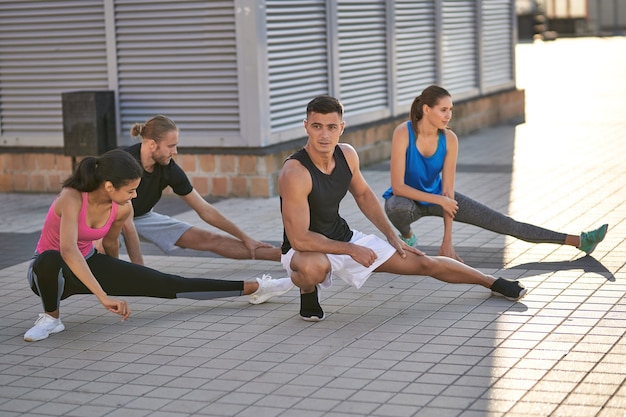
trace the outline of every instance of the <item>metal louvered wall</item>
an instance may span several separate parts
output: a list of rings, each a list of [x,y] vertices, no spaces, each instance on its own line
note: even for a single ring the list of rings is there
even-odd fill
[[[440,82],[454,97],[458,98],[469,95],[475,95],[479,85],[478,62],[478,50],[476,4],[476,0],[444,0],[442,11],[442,78]]]
[[[0,0],[0,146],[62,146],[61,92],[81,90],[115,90],[119,128],[118,144],[129,143],[130,126],[162,112],[175,119],[181,130],[181,145],[188,147],[264,147],[304,136],[302,125],[307,102],[316,95],[329,93],[344,101],[349,126],[406,114],[414,97],[427,85],[438,82],[449,90],[458,101],[514,87],[514,0],[183,0],[128,0],[16,1]]]
[[[297,126],[301,129],[306,104],[314,96],[329,91],[328,37],[326,30],[326,0],[288,2],[282,0],[266,1],[267,43],[270,118],[272,130],[280,130]]]
[[[434,2],[430,0],[413,1],[409,0],[395,1],[396,61],[396,75],[397,79],[396,102],[398,106],[406,109],[423,89],[437,81],[437,34],[435,8]]]
[[[122,131],[126,135],[133,123],[142,122],[156,114],[167,114],[179,125],[185,144],[201,145],[211,136],[238,137],[240,128],[239,101],[234,7],[230,1],[145,1],[116,1],[115,6],[115,16],[119,86],[119,96]]]
[[[99,2],[52,1],[13,2],[2,1],[0,5],[0,130],[2,145],[15,146],[63,146],[61,92],[87,89],[108,89],[107,66],[103,5]]]
[[[388,66],[387,23],[386,2],[382,0],[365,2],[361,1],[338,1],[337,10],[338,65],[340,98],[346,107],[346,117],[361,113],[389,109]]]
[[[487,93],[500,89],[513,86],[514,74],[514,15],[510,9],[508,0],[482,0],[482,63],[482,93]]]

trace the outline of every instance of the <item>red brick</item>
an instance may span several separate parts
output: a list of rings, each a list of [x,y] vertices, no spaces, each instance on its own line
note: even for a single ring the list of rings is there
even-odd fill
[[[2,174],[1,176],[0,174],[0,192],[9,192],[14,191],[13,186],[13,179],[11,175],[6,174]]]
[[[41,154],[37,155],[37,163],[38,169],[43,170],[52,170],[57,168],[56,165],[56,160],[55,155],[48,153],[44,154]]]
[[[257,156],[245,155],[240,155],[239,158],[238,170],[238,174],[243,175],[254,175],[258,173],[258,168],[259,164]]]
[[[49,174],[47,178],[47,190],[45,191],[53,192],[57,192],[61,190],[61,184],[62,180],[58,174]]]
[[[29,186],[29,180],[28,176],[22,173],[14,173],[13,176],[13,190],[16,191],[30,191]]]
[[[34,172],[37,170],[37,166],[38,154],[24,154],[23,165],[26,170],[30,172]]]
[[[265,173],[271,173],[280,170],[282,167],[282,165],[287,156],[282,152],[277,154],[271,155],[267,155],[263,157],[263,161],[265,166]]]
[[[193,186],[199,194],[203,196],[207,196],[210,192],[209,187],[209,181],[208,177],[204,176],[194,176],[191,181]]]
[[[219,172],[224,173],[235,173],[236,171],[236,160],[234,155],[220,155],[218,161],[219,159]]]
[[[30,180],[30,191],[37,192],[46,192],[46,183],[45,178],[43,175],[39,174],[32,174]]]
[[[12,154],[7,154],[5,155],[4,156],[4,161],[3,165],[4,167],[3,172],[13,172],[20,169],[22,164],[18,162],[19,156],[20,155]]]
[[[198,155],[200,171],[207,174],[216,172],[216,159],[215,155],[211,154],[201,154],[203,155]]]
[[[269,182],[267,177],[254,177],[250,179],[250,197],[269,197]]]
[[[61,155],[55,155],[55,165],[56,169],[62,172],[67,173],[66,176],[70,175],[73,169],[72,165],[72,161],[71,157],[69,157]],[[77,163],[79,162],[77,159]]]
[[[228,195],[228,179],[225,177],[215,177],[211,179],[211,190],[212,195],[217,196],[224,196],[224,197]]]
[[[237,176],[239,177],[232,177],[230,183],[231,181],[231,186],[230,195],[238,197],[249,197],[250,193],[248,189],[248,181],[247,177]]]
[[[189,173],[193,173],[196,172],[197,168],[197,164],[196,157],[195,155],[177,155],[177,162],[185,172]]]

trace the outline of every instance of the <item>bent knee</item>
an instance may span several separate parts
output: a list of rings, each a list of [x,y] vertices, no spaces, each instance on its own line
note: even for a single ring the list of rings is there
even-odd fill
[[[59,251],[51,250],[47,250],[38,255],[33,264],[33,270],[37,273],[41,272],[45,270],[57,270],[61,268],[63,264],[62,257]]]
[[[311,285],[323,282],[328,274],[331,270],[331,265],[329,260],[324,254],[308,253],[301,253],[297,252],[292,258],[290,267],[298,279],[305,281]]]

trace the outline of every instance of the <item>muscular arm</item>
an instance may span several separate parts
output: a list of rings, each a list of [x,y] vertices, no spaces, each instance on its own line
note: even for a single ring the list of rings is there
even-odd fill
[[[260,247],[272,247],[272,245],[255,240],[249,236],[232,222],[228,219],[212,205],[202,198],[198,192],[194,189],[188,194],[181,197],[192,209],[198,213],[199,217],[207,223],[241,240],[246,246],[250,252],[252,259],[254,259],[256,249]]]
[[[398,252],[402,257],[406,257],[405,250],[409,250],[419,254],[424,254],[414,248],[411,248],[403,244],[396,234],[383,209],[375,194],[369,185],[364,179],[360,170],[358,154],[352,146],[345,144],[340,145],[349,164],[353,175],[349,190],[355,199],[358,206],[365,216],[371,221],[374,226],[384,234],[390,244],[395,247]]]
[[[198,192],[194,189],[188,194],[181,197],[200,217],[205,222],[225,232],[242,240],[248,236],[234,224],[224,216],[212,205],[202,198]]]
[[[350,145],[342,143],[341,148],[352,172],[352,180],[349,187],[349,191],[353,196],[358,206],[363,213],[374,225],[379,230],[383,233],[388,240],[395,236],[394,229],[387,219],[380,203],[369,185],[364,179],[360,170],[358,154],[354,148]]]
[[[353,244],[329,239],[323,235],[309,230],[310,224],[308,196],[312,189],[312,181],[308,170],[296,160],[287,160],[284,165],[279,176],[279,191],[282,201],[282,218],[287,236],[294,250],[302,252],[315,252],[329,254],[351,254]]]

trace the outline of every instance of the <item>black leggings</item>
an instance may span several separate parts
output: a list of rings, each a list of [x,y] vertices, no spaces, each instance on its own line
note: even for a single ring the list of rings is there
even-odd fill
[[[91,271],[106,293],[113,296],[141,296],[171,299],[176,298],[187,298],[203,300],[217,298],[239,296],[243,294],[244,282],[197,278],[186,278],[176,275],[163,273],[157,270],[94,252],[86,261]],[[75,294],[92,294],[87,288],[74,274],[66,264],[58,251],[50,250],[40,254],[33,259],[29,273],[29,280],[33,291],[41,297],[45,312],[50,312],[58,310],[61,300]]]
[[[511,236],[524,241],[535,243],[545,243],[564,244],[567,235],[522,222],[517,221],[478,202],[460,193],[455,193],[455,199],[458,204],[458,210],[453,221],[474,225],[496,233]],[[393,196],[385,201],[385,211],[392,224],[405,236],[409,233],[411,224],[424,216],[434,216],[443,217],[443,208],[439,205],[426,205],[418,204],[414,201],[403,197]]]

